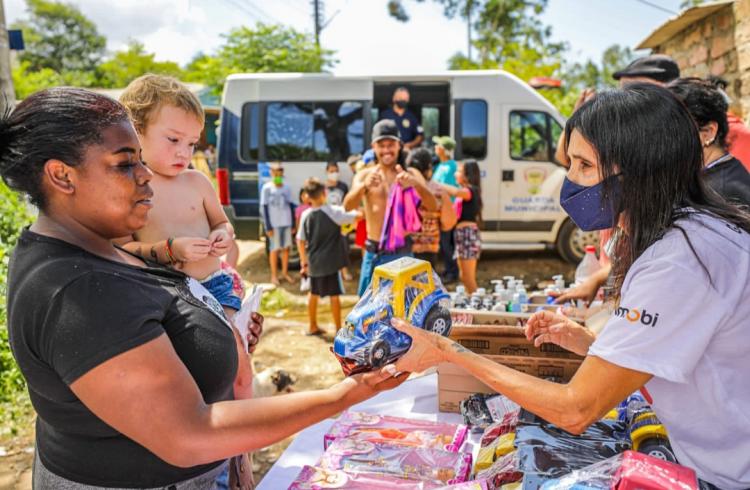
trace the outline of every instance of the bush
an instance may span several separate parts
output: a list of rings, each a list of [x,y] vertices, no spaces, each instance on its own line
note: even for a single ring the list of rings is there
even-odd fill
[[[0,181],[0,403],[16,403],[20,392],[25,392],[25,382],[11,353],[8,341],[8,333],[6,321],[6,299],[7,271],[10,254],[22,229],[31,223],[32,217],[26,204],[19,196]]]

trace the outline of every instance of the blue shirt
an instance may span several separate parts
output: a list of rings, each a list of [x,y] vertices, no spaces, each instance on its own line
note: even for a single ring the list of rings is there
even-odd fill
[[[458,187],[455,175],[457,168],[457,162],[451,159],[440,163],[434,167],[432,178],[433,181],[442,184]]]
[[[423,129],[416,117],[409,109],[406,109],[403,115],[398,115],[391,107],[381,112],[379,120],[389,119],[394,121],[397,125],[399,129],[401,139],[403,143],[408,143],[416,139],[416,137],[423,134]]]

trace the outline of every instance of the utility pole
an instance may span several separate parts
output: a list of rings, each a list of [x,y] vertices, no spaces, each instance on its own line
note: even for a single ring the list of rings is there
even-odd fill
[[[5,112],[8,107],[13,107],[15,100],[15,95],[14,91],[10,65],[10,54],[8,33],[5,21],[4,1],[0,0],[0,111]]]
[[[323,9],[322,0],[313,0],[314,14],[315,40],[317,47],[320,48],[320,33],[322,29],[323,25]]]
[[[472,25],[471,16],[473,8],[473,0],[466,0],[466,7],[467,29],[467,57],[470,62],[472,58]]]

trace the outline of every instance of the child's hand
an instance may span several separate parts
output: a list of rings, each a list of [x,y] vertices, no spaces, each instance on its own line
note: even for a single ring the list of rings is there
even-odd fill
[[[231,244],[232,239],[229,234],[225,229],[218,229],[213,231],[209,234],[208,239],[211,243],[210,255],[216,257],[221,257],[227,253]]]
[[[272,238],[274,233],[273,234],[273,229],[270,229],[266,230],[266,235],[270,238]]]
[[[181,237],[175,239],[172,244],[172,248],[174,257],[178,262],[194,262],[206,258],[211,250],[211,241],[207,239],[187,237]]]

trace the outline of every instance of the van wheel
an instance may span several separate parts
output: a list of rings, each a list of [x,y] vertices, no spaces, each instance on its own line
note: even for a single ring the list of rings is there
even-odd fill
[[[598,232],[585,232],[579,229],[572,220],[566,219],[559,231],[556,243],[556,250],[561,257],[568,262],[573,264],[577,264],[581,261],[585,254],[585,247],[591,245],[598,247]]]

